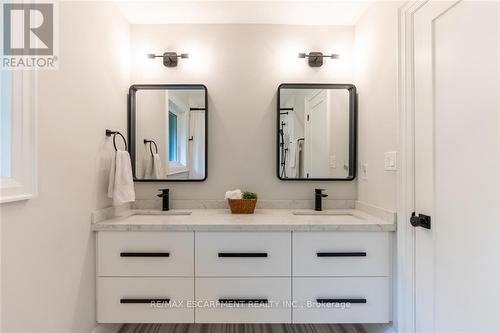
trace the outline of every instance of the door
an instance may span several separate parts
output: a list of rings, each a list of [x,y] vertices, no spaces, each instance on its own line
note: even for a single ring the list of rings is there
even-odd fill
[[[329,134],[328,127],[329,123],[328,114],[328,102],[327,91],[323,89],[316,92],[307,99],[306,105],[307,107],[305,123],[306,161],[305,160],[306,174],[306,178],[318,178],[327,177],[329,173]]]
[[[414,186],[414,206],[417,213],[431,216],[431,229],[416,227],[415,232],[415,324],[416,332],[499,332],[500,264],[499,232],[500,220],[499,212],[500,136],[500,88],[499,84],[500,70],[500,4],[496,2],[455,1],[451,2],[429,1],[414,14],[414,119],[415,123]]]
[[[189,114],[189,140],[188,138],[189,146],[189,178],[202,179],[205,177],[205,138],[205,110],[191,110]]]

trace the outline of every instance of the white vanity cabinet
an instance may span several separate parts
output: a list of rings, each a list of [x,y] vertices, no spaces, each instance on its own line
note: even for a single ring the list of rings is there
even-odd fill
[[[377,231],[213,231],[98,231],[97,236],[97,318],[100,323],[352,323],[385,323],[391,321],[391,261],[391,232]]]
[[[276,276],[289,277],[291,273],[291,232],[196,232],[195,251],[195,269],[197,277],[249,277],[254,276],[267,277]]]
[[[194,308],[189,303],[194,303],[194,232],[97,232],[97,322],[105,323],[194,323]]]
[[[388,232],[293,232],[293,277],[356,276],[388,276],[390,272],[390,245]]]
[[[201,307],[196,309],[196,323],[291,323],[291,311],[280,305],[290,303],[291,299],[291,232],[195,232],[195,289],[197,301],[205,303],[223,302],[220,307]]]
[[[175,276],[194,277],[194,232],[99,232],[97,239],[98,250],[97,271],[98,276],[127,276],[134,277],[167,276],[171,277]]]
[[[194,279],[190,277],[179,278],[161,277],[97,277],[97,321],[101,323],[192,323],[194,319],[194,309],[187,303],[194,300]]]
[[[196,322],[201,323],[291,323],[291,312],[289,308],[282,306],[290,303],[291,297],[291,282],[290,278],[282,277],[250,277],[223,277],[219,278],[196,278],[195,288],[196,292],[196,299],[202,303],[217,301],[221,302],[220,306],[214,307],[201,307],[196,309]],[[247,304],[244,302],[252,302]]]
[[[303,307],[299,306],[293,309],[293,323],[385,323],[390,321],[390,294],[389,279],[385,277],[312,277],[310,278],[293,278],[293,290],[294,300],[299,304],[303,304]]]
[[[390,321],[390,262],[390,234],[386,232],[293,232],[293,299],[299,306],[293,308],[293,318],[295,323],[377,323]]]

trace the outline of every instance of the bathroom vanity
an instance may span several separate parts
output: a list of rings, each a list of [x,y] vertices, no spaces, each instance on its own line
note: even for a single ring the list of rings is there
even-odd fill
[[[93,229],[97,234],[97,321],[101,323],[386,323],[391,321],[391,261],[392,233],[396,227],[394,221],[383,220],[359,210],[332,210],[320,212],[309,210],[262,209],[251,215],[232,215],[225,209],[195,209],[197,210],[168,212],[131,210],[118,217],[93,223]]]
[[[117,217],[94,220],[93,229],[97,234],[97,321],[101,323],[386,323],[391,321],[391,263],[392,233],[396,227],[394,219],[377,217],[367,214],[371,210],[353,209],[320,211],[283,209],[260,209],[250,215],[231,215],[227,209],[194,209],[164,212],[149,210],[129,210]],[[277,93],[276,124],[276,176],[283,181],[353,181],[356,174],[356,151],[357,91],[353,84],[280,84]],[[159,181],[204,181],[207,176],[207,88],[202,85],[141,85],[131,85],[129,92],[129,134],[134,178],[136,182]],[[315,189],[316,210],[322,210],[323,189]],[[168,189],[161,194],[164,209],[168,209]]]

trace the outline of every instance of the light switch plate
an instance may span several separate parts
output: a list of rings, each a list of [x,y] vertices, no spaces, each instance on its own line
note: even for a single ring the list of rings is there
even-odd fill
[[[389,171],[396,171],[397,169],[397,152],[395,151],[391,151],[393,152],[385,152],[384,157],[384,170]]]

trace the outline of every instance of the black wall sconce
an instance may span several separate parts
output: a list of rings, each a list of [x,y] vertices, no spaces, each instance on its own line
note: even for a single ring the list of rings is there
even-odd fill
[[[308,58],[308,62],[309,66],[314,67],[321,67],[323,63],[323,58],[338,59],[340,55],[336,54],[324,55],[320,52],[310,52],[309,54],[303,53],[299,53],[298,57],[301,58]]]
[[[176,67],[178,63],[178,58],[186,59],[190,57],[189,56],[188,53],[184,53],[178,54],[175,52],[166,52],[162,55],[148,54],[147,57],[151,59],[159,58],[163,58],[163,65],[167,67]]]

